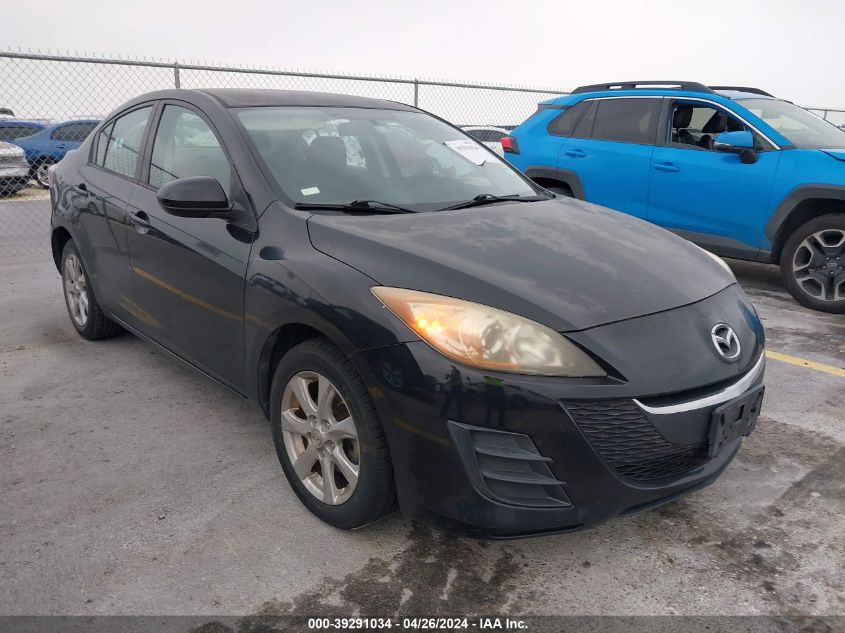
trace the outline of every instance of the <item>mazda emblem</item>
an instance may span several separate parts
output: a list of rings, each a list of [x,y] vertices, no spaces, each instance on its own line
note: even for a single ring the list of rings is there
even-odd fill
[[[734,362],[739,359],[741,352],[741,347],[739,339],[736,333],[731,327],[724,323],[719,323],[712,328],[711,333],[711,338],[715,348],[720,357],[727,362]]]

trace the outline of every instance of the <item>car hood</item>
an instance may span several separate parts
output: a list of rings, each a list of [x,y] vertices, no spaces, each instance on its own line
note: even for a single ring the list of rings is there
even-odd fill
[[[700,301],[735,282],[733,275],[698,248],[678,236],[633,217],[581,201],[557,199],[527,203],[505,203],[454,211],[393,215],[314,214],[307,221],[313,247],[367,274],[379,285],[408,288],[470,300],[520,314],[560,331],[571,331],[657,312]]]

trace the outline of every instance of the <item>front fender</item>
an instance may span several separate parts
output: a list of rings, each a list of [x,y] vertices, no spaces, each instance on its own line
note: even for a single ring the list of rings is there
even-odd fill
[[[377,281],[342,262],[316,250],[309,240],[305,217],[274,204],[261,216],[258,239],[253,247],[246,277],[244,305],[245,351],[249,397],[261,402],[262,371],[277,341],[279,331],[286,326],[302,325],[317,331],[337,345],[350,358],[359,351],[418,339],[413,332],[396,319],[374,296],[370,290]]]

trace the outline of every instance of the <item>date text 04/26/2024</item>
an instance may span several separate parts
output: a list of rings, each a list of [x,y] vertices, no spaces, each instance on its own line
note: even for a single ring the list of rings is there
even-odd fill
[[[371,618],[360,617],[356,618],[309,618],[307,627],[312,630],[376,630],[380,629],[419,630],[441,631],[446,630],[524,630],[528,627],[525,622],[519,619],[498,617],[460,618],[422,617],[404,618],[400,620],[395,620],[391,618]]]

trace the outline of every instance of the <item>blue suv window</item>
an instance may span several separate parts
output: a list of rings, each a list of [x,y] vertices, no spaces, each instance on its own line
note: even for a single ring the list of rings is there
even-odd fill
[[[587,101],[583,101],[567,109],[549,123],[547,130],[551,135],[560,136],[569,136],[581,116],[591,103]]]
[[[597,106],[596,100],[587,102],[587,110],[581,117],[575,129],[570,136],[580,138],[590,138],[592,134]]]
[[[661,98],[618,98],[614,99],[602,99],[598,103],[592,135],[592,139],[642,144],[653,144],[654,140],[661,102]]]
[[[750,131],[754,134],[755,144],[755,150],[762,152],[773,148],[756,133],[731,114],[719,108],[694,102],[675,101],[672,106],[670,124],[665,140],[670,146],[686,149],[695,149],[714,150],[715,137],[722,132],[743,131]]]

